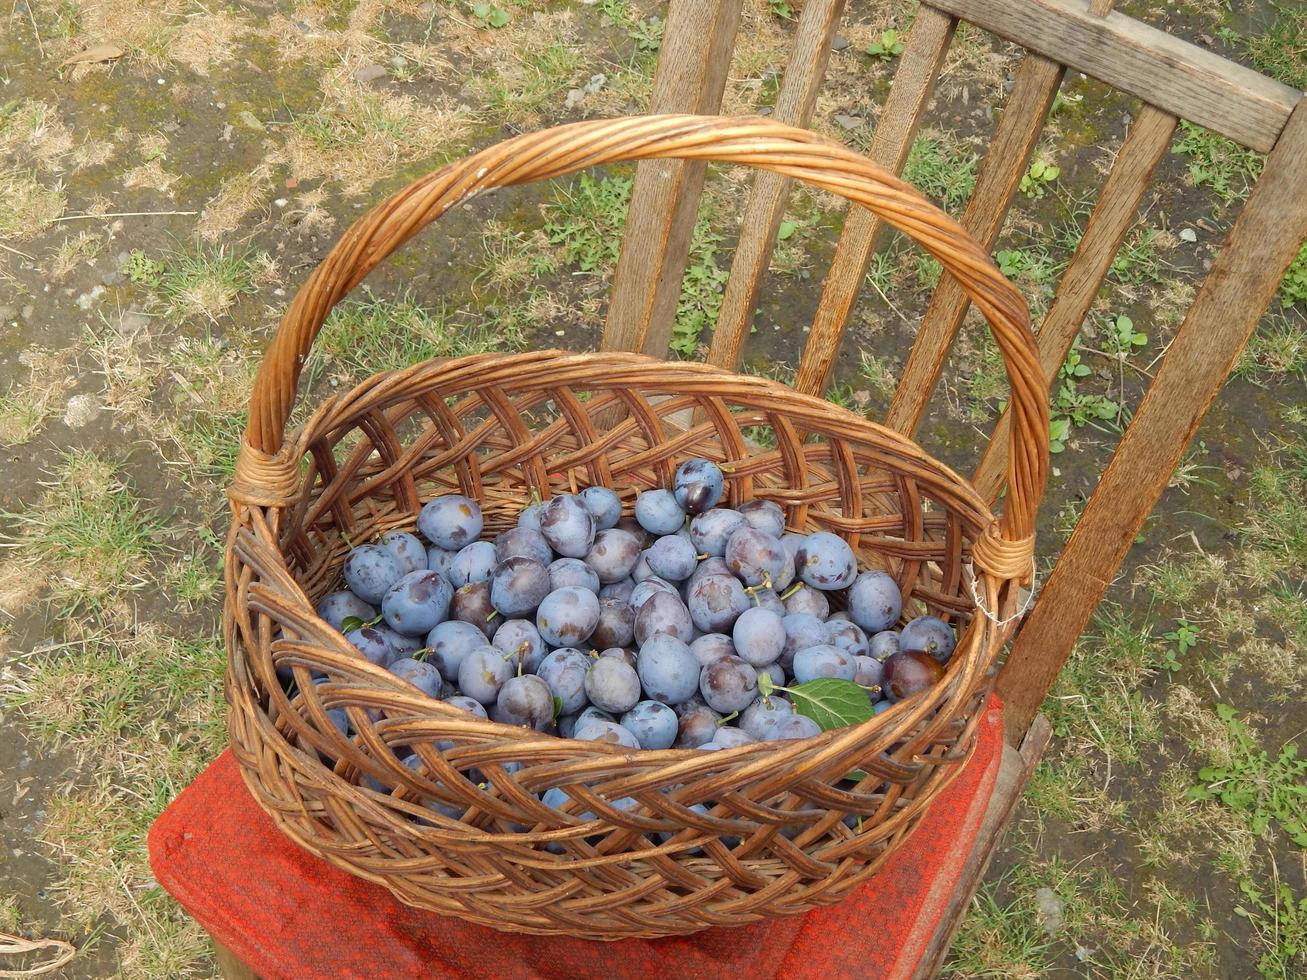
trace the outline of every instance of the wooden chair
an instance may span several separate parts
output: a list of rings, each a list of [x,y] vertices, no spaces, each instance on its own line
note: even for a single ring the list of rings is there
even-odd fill
[[[1066,357],[1137,214],[1179,121],[1184,118],[1269,157],[1163,358],[1145,395],[1026,619],[1018,626],[998,680],[1007,745],[971,853],[957,856],[959,884],[928,940],[895,974],[929,976],[937,967],[1051,732],[1038,708],[1307,235],[1307,101],[1301,93],[1112,10],[1111,0],[931,0],[919,7],[870,147],[872,159],[897,173],[903,168],[960,21],[990,31],[1025,50],[1008,99],[998,119],[961,223],[983,246],[992,250],[1066,71],[1080,71],[1136,99],[1132,123],[1037,336],[1043,367],[1052,378]],[[643,162],[637,169],[627,226],[615,277],[602,347],[666,356],[705,171],[702,162]],[[652,112],[716,113],[720,108],[743,0],[672,0],[654,83]],[[752,183],[710,353],[714,365],[738,367],[790,189],[787,178],[759,172]],[[878,220],[859,209],[849,213],[823,286],[795,385],[802,392],[822,395],[880,230]],[[916,430],[969,303],[946,274],[933,294],[888,411],[888,425],[910,435]],[[784,123],[809,125],[845,3],[841,0],[808,0],[803,7],[773,116]],[[995,498],[1005,464],[1004,439],[993,438],[973,476],[982,493]],[[227,959],[227,976],[250,975]]]

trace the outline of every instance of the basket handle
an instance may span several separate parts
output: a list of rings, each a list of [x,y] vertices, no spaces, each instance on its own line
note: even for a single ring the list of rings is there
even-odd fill
[[[917,242],[947,269],[987,320],[1005,361],[1012,406],[1007,498],[1001,525],[983,536],[975,548],[975,563],[1003,579],[1024,579],[1029,573],[1036,510],[1047,481],[1049,436],[1048,383],[1041,368],[1025,301],[963,228],[913,188],[854,151],[817,134],[766,119],[683,115],[658,115],[578,122],[516,137],[449,164],[397,192],[354,223],[301,287],[281,321],[254,383],[248,424],[230,494],[236,505],[281,506],[296,492],[300,466],[283,451],[284,434],[306,356],[328,313],[386,257],[451,208],[486,190],[564,176],[596,165],[651,159],[680,159],[742,164],[769,170],[835,193],[867,209]]]

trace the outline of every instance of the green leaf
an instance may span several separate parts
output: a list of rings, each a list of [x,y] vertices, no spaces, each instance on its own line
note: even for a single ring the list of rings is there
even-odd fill
[[[792,237],[799,226],[797,222],[791,221],[782,221],[779,227],[777,237],[779,241],[784,241]]]
[[[500,28],[508,24],[510,20],[510,15],[504,10],[496,8],[489,18],[488,22],[492,28]]]
[[[795,711],[814,720],[823,730],[827,731],[866,721],[875,715],[867,692],[851,681],[833,678],[820,678],[786,689],[793,699]]]
[[[1233,719],[1235,715],[1235,709],[1231,706],[1227,704],[1217,704],[1215,709],[1217,715],[1221,720],[1228,721]]]
[[[563,702],[560,696],[555,695],[552,700],[553,704],[553,720],[556,723],[562,712]]]
[[[491,4],[487,3],[478,3],[472,5],[471,9],[474,16],[481,19],[485,19],[489,17],[493,8]]]
[[[349,633],[364,626],[364,622],[361,618],[353,616],[346,616],[342,622],[341,633]]]
[[[1050,182],[1057,179],[1060,175],[1060,167],[1053,165],[1049,165],[1043,168],[1042,179]]]
[[[769,673],[760,671],[758,674],[758,681],[759,693],[762,698],[768,698],[775,688],[774,683]]]

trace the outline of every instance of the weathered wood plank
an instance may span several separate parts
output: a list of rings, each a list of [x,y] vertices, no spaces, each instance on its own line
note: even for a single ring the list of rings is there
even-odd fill
[[[1026,54],[1018,71],[1013,89],[997,125],[961,223],[986,252],[992,250],[1021,179],[1026,172],[1052,102],[1064,73],[1064,67],[1037,54]],[[956,281],[945,273],[931,299],[887,413],[886,424],[910,436],[920,422],[949,349],[970,304]]]
[[[1301,93],[1234,62],[1116,12],[1101,17],[1091,13],[1086,0],[931,0],[931,4],[1015,43],[1144,100],[1172,114],[1215,131],[1260,152],[1267,152],[1275,143]]]
[[[1023,624],[997,682],[1006,704],[1011,731],[1019,735],[1030,723],[1115,572],[1276,291],[1289,264],[1307,235],[1307,100],[1300,100],[1183,323],[1028,619]]]
[[[755,177],[745,211],[707,362],[732,369],[738,368],[744,343],[756,308],[758,291],[768,268],[792,180],[771,172],[759,172]],[[795,38],[773,114],[778,121],[804,127],[808,126],[826,70],[831,48],[845,0],[810,0],[800,15]]]
[[[950,902],[914,975],[919,980],[927,980],[938,975],[954,935],[964,918],[1015,811],[1051,737],[1051,726],[1043,715],[1038,715],[1018,749],[1007,743],[992,797],[963,872]]]
[[[1118,249],[1137,218],[1139,206],[1150,185],[1155,167],[1166,154],[1177,122],[1176,117],[1145,104],[1132,124],[1073,257],[1059,283],[1058,292],[1038,331],[1041,365],[1049,379],[1055,378],[1093,303]],[[973,479],[978,491],[992,503],[1000,493],[1007,462],[1010,419],[1006,410],[993,432]]]
[[[913,23],[887,102],[879,118],[869,155],[872,160],[896,174],[900,173],[909,153],[921,119],[929,103],[957,23],[956,19],[924,5]],[[796,390],[820,396],[825,392],[827,380],[882,225],[879,219],[863,208],[850,208],[826,279],[795,382]]]
[[[638,165],[600,349],[640,351],[660,358],[666,355],[706,168],[704,162],[646,161]],[[738,29],[742,0],[701,3],[696,0],[672,0],[667,15],[667,24],[654,79],[651,112],[714,114],[720,110],[731,54]]]

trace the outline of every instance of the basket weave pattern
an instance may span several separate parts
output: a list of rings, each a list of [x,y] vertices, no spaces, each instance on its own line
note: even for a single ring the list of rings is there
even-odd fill
[[[1001,635],[996,623],[975,611],[968,563],[988,608],[1008,613],[1029,563],[1033,518],[1048,466],[1045,390],[1021,300],[964,232],[908,187],[849,151],[802,131],[759,120],[650,117],[579,124],[518,138],[450,166],[396,194],[349,230],[295,298],[259,376],[232,496],[234,518],[226,565],[229,717],[234,751],[252,792],[289,836],[334,863],[391,888],[403,901],[504,929],[608,939],[675,934],[795,913],[835,901],[877,869],[967,757]],[[768,167],[835,191],[878,212],[938,255],[989,319],[1009,366],[1016,425],[1006,511],[1000,524],[969,484],[897,433],[768,380],[622,353],[479,355],[380,375],[322,405],[298,432],[282,441],[303,358],[331,307],[397,246],[474,190],[562,175],[592,164],[659,156],[716,159]],[[312,608],[336,584],[345,551],[389,528],[412,528],[421,503],[445,492],[460,492],[481,500],[488,535],[509,526],[529,500],[600,483],[618,490],[628,514],[637,491],[670,484],[676,464],[691,455],[713,459],[727,474],[729,503],[764,497],[782,505],[791,530],[833,530],[851,542],[863,567],[884,567],[900,581],[907,616],[929,611],[956,625],[960,640],[943,682],[864,724],[801,741],[763,743],[712,753],[683,750],[638,752],[479,721],[365,662]],[[569,813],[546,807],[539,796],[555,785],[569,790]],[[344,707],[355,734],[342,736],[325,714]],[[396,747],[410,746],[423,765],[416,771],[396,758]],[[290,695],[277,679],[278,669],[297,679]],[[867,775],[850,788],[844,777],[857,769]]]

